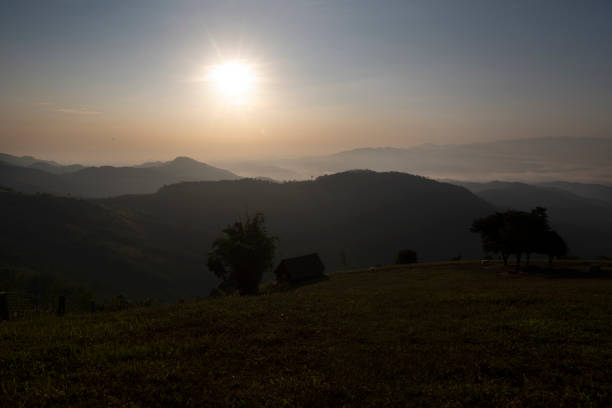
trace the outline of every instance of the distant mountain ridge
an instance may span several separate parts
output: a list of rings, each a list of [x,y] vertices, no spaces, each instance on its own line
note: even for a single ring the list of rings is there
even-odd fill
[[[612,204],[612,187],[599,184],[575,183],[560,181],[555,182],[539,183],[538,185],[567,191],[579,196]]]
[[[497,180],[533,183],[552,183],[560,181],[587,184],[612,185],[612,138],[549,137],[547,138],[517,139],[478,143],[437,145],[429,143],[407,148],[389,147],[371,147],[348,150],[326,155],[288,158],[235,160],[225,160],[223,167],[231,170],[233,177],[270,178],[278,181],[305,180],[323,175],[356,169],[368,169],[376,171],[396,171],[420,175],[441,180],[448,179],[481,182]],[[0,154],[0,162],[23,167],[31,167],[51,173],[68,173],[83,169],[82,165],[62,166],[54,162],[41,160],[27,156],[21,158]],[[171,162],[152,161],[136,165],[123,167],[152,169],[166,166]],[[172,182],[196,180],[191,178],[185,180],[175,180]],[[226,173],[223,178],[230,176]]]
[[[612,183],[612,139],[594,138],[574,138],[552,137],[535,139],[522,139],[458,145],[440,145],[426,144],[410,148],[380,148],[351,150],[324,157],[305,159],[305,165],[312,167],[319,167],[328,171],[340,171],[346,168],[367,168],[380,171],[401,171],[436,178],[456,178],[475,181],[506,180],[517,180],[527,182],[547,182],[559,180]]]
[[[79,164],[63,165],[53,161],[37,159],[37,158],[30,156],[25,156],[19,157],[2,153],[0,153],[0,163],[21,167],[24,167],[36,169],[48,172],[54,174],[62,174],[77,171],[85,167]]]
[[[214,167],[186,157],[178,157],[174,160],[144,167],[115,167],[111,166],[85,167],[79,165],[63,166],[31,158],[16,158],[24,160],[15,160],[14,156],[2,155],[9,163],[0,161],[0,185],[14,189],[18,191],[29,193],[41,192],[82,197],[107,197],[125,194],[153,193],[164,185],[187,181],[228,180],[241,178],[230,171]],[[48,167],[65,170],[51,171]]]
[[[335,154],[288,159],[269,160],[261,163],[270,166],[276,166],[276,170],[265,173],[256,174],[256,163],[250,162],[250,166],[244,166],[244,176],[256,176],[283,177],[283,179],[308,179],[314,176],[344,171],[357,168],[363,168],[378,171],[396,171],[422,175],[437,179],[450,179],[482,182],[496,180],[529,182],[527,183],[564,181],[612,185],[612,138],[549,137],[545,138],[520,139],[464,144],[435,145],[430,143],[408,148],[386,147],[361,148],[339,152]],[[233,167],[238,168],[241,164],[237,163]]]

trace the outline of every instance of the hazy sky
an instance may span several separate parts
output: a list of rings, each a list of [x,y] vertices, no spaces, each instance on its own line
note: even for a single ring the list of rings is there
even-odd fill
[[[410,146],[422,143],[458,143],[539,136],[583,136],[612,137],[612,0],[563,0],[335,1],[186,1],[2,0],[0,8],[0,151],[13,154],[29,154],[66,162],[127,163],[185,155],[212,162],[226,158],[318,154],[365,146]],[[248,62],[256,76],[248,104],[229,105],[204,77],[212,65],[235,59]]]

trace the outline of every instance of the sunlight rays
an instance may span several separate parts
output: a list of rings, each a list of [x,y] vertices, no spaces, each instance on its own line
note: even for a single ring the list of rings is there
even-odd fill
[[[247,105],[253,101],[254,93],[257,80],[257,76],[253,64],[245,60],[236,59],[222,62],[214,65],[209,68],[206,78],[212,85],[218,95],[224,103],[232,105]]]

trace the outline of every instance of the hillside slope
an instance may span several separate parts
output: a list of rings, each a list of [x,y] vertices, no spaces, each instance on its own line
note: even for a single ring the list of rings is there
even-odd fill
[[[70,190],[69,186],[59,175],[50,173],[36,168],[17,166],[4,163],[0,161],[0,186],[7,187],[25,193],[32,193],[43,192],[59,194],[67,194]]]
[[[547,187],[554,188],[567,191],[579,196],[612,204],[612,187],[607,185],[595,184],[574,183],[558,181],[557,182],[541,183],[540,185]]]
[[[602,277],[581,279],[538,276],[508,277],[494,265],[485,270],[478,264],[450,263],[333,274],[330,280],[291,291],[256,297],[234,297],[112,313],[77,315],[0,324],[1,400],[8,406],[71,406],[216,407],[239,406],[458,407],[608,407],[612,405],[612,303],[612,279]],[[563,264],[584,271],[588,264]]]
[[[351,171],[302,182],[277,183],[255,180],[185,183],[164,187],[154,195],[124,196],[100,201],[106,204],[144,213],[155,219],[164,220],[178,226],[192,226],[203,233],[202,247],[207,248],[224,227],[248,212],[264,212],[271,232],[280,237],[279,258],[319,252],[328,268],[363,267],[394,262],[397,250],[408,247],[416,250],[422,260],[443,260],[459,255],[475,257],[481,254],[478,237],[468,231],[473,219],[493,211],[492,207],[463,188],[411,175],[399,173],[377,173],[369,171]]]
[[[3,220],[0,235],[0,267],[23,266],[42,274],[54,274],[93,288],[99,297],[121,294],[131,297],[150,297],[165,299],[206,294],[216,281],[205,269],[204,252],[190,242],[198,242],[188,228],[178,229],[128,211],[122,211],[81,199],[55,197],[48,195],[29,195],[2,191],[0,195],[0,212]]]
[[[460,254],[466,257],[478,257],[481,253],[478,237],[468,231],[472,219],[493,211],[491,207],[463,188],[405,174],[352,171],[306,182],[280,183],[254,180],[184,183],[167,186],[155,194],[123,196],[96,201],[40,195],[30,195],[8,192],[0,193],[0,212],[8,221],[0,234],[1,256],[10,265],[25,266],[42,273],[59,273],[77,282],[93,285],[105,294],[124,293],[132,297],[154,296],[164,298],[205,295],[217,284],[217,280],[206,268],[206,254],[223,228],[248,212],[260,211],[265,214],[270,231],[281,239],[276,260],[317,251],[322,256],[328,271],[394,262],[397,251],[406,247],[416,250],[421,260],[445,260]]]

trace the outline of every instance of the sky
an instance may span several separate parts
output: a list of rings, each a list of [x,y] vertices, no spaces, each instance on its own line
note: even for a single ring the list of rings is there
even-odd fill
[[[126,164],[185,155],[205,161],[327,154],[352,148],[384,146],[409,147],[425,143],[454,144],[547,136],[612,137],[612,1],[525,0],[397,1],[326,0],[187,1],[3,0],[0,4],[0,152],[32,156],[64,162]],[[252,76],[247,100],[237,104],[227,100],[210,78],[211,68],[233,60],[247,65]]]

